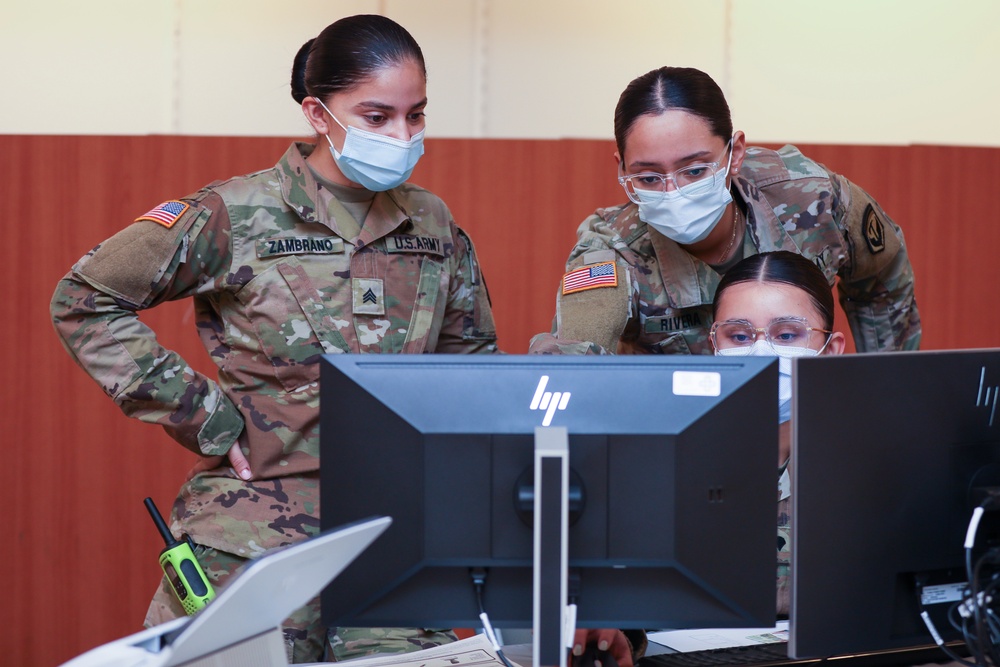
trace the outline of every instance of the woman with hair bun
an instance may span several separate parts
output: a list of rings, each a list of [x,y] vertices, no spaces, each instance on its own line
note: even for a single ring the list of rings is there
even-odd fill
[[[404,28],[382,16],[361,15],[340,19],[304,45],[294,59],[291,92],[316,134],[316,144],[293,144],[273,168],[211,184],[196,192],[158,205],[84,256],[57,285],[51,304],[53,323],[67,350],[128,416],[162,426],[178,443],[202,457],[181,488],[170,515],[173,535],[188,534],[198,545],[195,553],[213,585],[221,585],[247,560],[319,533],[319,356],[325,353],[492,353],[498,351],[490,303],[472,244],[439,197],[406,181],[423,151],[427,77],[421,49]],[[218,369],[211,373],[194,369],[176,353],[162,347],[137,314],[164,301],[193,298],[197,330]],[[341,658],[375,650],[411,650],[450,639],[451,634],[399,629],[370,629],[366,635],[336,638],[331,657]],[[328,635],[320,623],[318,597],[284,623],[289,658],[296,663],[323,660]],[[150,606],[145,623],[151,626],[185,614],[164,579]]]
[[[614,114],[615,170],[628,202],[598,210],[580,225],[559,291],[553,329],[532,339],[531,353],[710,354],[711,301],[721,276],[745,256],[776,250],[795,252],[816,263],[830,285],[838,283],[839,297],[859,352],[918,349],[921,331],[913,278],[902,231],[862,188],[803,155],[794,145],[775,150],[748,146],[743,132],[735,129],[721,88],[705,73],[693,68],[662,67],[634,79],[621,94]]]
[[[713,302],[713,323],[709,333],[716,356],[773,356],[779,359],[778,415],[779,419],[778,465],[777,580],[777,611],[779,618],[787,618],[790,611],[790,564],[792,544],[790,525],[792,482],[789,468],[791,452],[790,406],[792,391],[792,358],[842,354],[845,346],[844,333],[834,331],[834,300],[832,290],[823,273],[814,263],[797,253],[786,251],[773,251],[750,256],[734,265],[720,281]]]

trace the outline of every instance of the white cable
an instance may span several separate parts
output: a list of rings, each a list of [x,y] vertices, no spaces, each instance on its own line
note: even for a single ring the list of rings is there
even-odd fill
[[[970,520],[964,545],[966,549],[970,549],[974,546],[976,533],[981,518],[984,513],[984,510],[982,506],[975,507],[975,509]]]
[[[572,648],[574,644],[577,614],[577,604],[568,604],[566,607],[565,621],[566,625],[565,632],[567,648]]]
[[[942,646],[944,645],[944,641],[937,631],[927,611],[925,609],[920,615],[937,645]]]
[[[484,632],[496,651],[501,651],[501,648],[498,642],[494,631],[486,613],[482,612],[479,616],[483,624]]]

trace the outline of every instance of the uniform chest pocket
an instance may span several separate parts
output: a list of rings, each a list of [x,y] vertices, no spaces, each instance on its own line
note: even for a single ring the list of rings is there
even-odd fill
[[[350,352],[350,348],[336,326],[337,321],[326,306],[318,286],[297,258],[289,257],[267,269],[247,284],[236,296],[244,306],[264,354],[268,357],[277,379],[286,390],[294,391],[319,380],[319,357],[326,353]]]
[[[427,256],[409,254],[405,255],[388,256],[385,274],[385,311],[383,315],[370,317],[356,316],[355,321],[358,339],[362,352],[400,353],[416,353],[431,352],[435,349],[445,316],[450,280],[444,263]]]
[[[656,352],[666,354],[691,354],[693,353],[687,339],[682,333],[672,333],[652,343],[652,347]]]

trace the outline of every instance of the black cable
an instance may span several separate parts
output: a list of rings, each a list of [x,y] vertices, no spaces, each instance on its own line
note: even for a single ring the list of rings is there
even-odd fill
[[[991,604],[995,593],[1000,586],[1000,582],[995,573],[990,583],[983,590],[981,594],[985,607],[984,606],[985,616],[984,620],[989,633],[991,646],[995,647],[1000,646],[1000,619]],[[989,556],[989,562],[995,562],[996,555],[992,549]],[[1000,656],[994,650],[994,661],[1000,664]]]
[[[486,568],[472,568],[470,573],[474,586],[477,603],[480,614],[480,618],[483,622],[484,626],[484,631],[493,645],[497,655],[506,667],[515,667],[508,659],[497,641],[484,606],[483,595],[487,573]]]
[[[958,610],[965,605],[965,599],[963,599],[952,604],[946,613],[946,617],[950,625],[955,631],[962,632],[964,624],[964,619]]]
[[[972,594],[977,640],[980,652],[984,657],[989,656],[994,665],[1000,665],[1000,654],[992,632],[988,632],[987,628],[988,622],[988,611],[986,607],[990,600],[988,593],[989,587],[979,589],[982,568],[985,563],[990,562],[993,554],[992,550],[977,560],[973,569],[974,581],[972,588]],[[987,645],[985,639],[988,634],[990,640]]]
[[[974,660],[974,665],[978,666],[985,665],[985,661],[984,657],[978,654],[976,646],[975,638],[969,634],[968,622],[963,622],[961,630],[966,646]]]
[[[995,646],[1000,643],[997,639],[1000,638],[1000,620],[998,620],[995,613],[991,610],[987,608],[985,621],[989,632],[991,645]],[[996,656],[994,656],[994,661],[997,661]]]
[[[917,603],[920,614],[938,647],[952,660],[968,667],[980,667],[979,662],[971,663],[967,661],[948,647],[938,633],[923,603],[921,596],[921,592],[918,587],[917,594]],[[957,612],[961,603],[955,603],[948,611],[948,620],[956,630],[964,631],[964,623],[962,628],[957,627],[951,617],[952,612]]]
[[[967,630],[963,632],[968,648],[977,661],[985,664],[988,655],[994,665],[1000,666],[1000,655],[997,651],[997,647],[991,633],[988,653],[985,638],[987,632],[984,608],[987,602],[986,590],[980,590],[980,574],[983,563],[990,559],[995,550],[990,550],[973,565],[973,551],[980,521],[986,510],[994,506],[1000,494],[991,491],[986,498],[973,510],[968,526],[964,545],[965,551],[965,564],[968,581],[969,591],[967,602],[974,626],[973,643],[970,639]]]
[[[985,632],[982,620],[981,598],[978,586],[978,571],[981,561],[978,561],[972,570],[972,575],[970,578],[970,598],[971,602],[974,626],[974,634],[977,646],[977,655],[981,656],[984,662],[987,654],[983,636]],[[967,555],[971,550],[971,546],[967,551]]]

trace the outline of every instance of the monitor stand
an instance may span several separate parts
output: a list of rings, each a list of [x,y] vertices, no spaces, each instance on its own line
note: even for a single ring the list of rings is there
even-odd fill
[[[569,454],[568,435],[566,427],[535,427],[534,473],[533,575],[533,667],[561,667],[565,662],[566,651],[575,628],[575,605],[567,605],[568,567]]]

